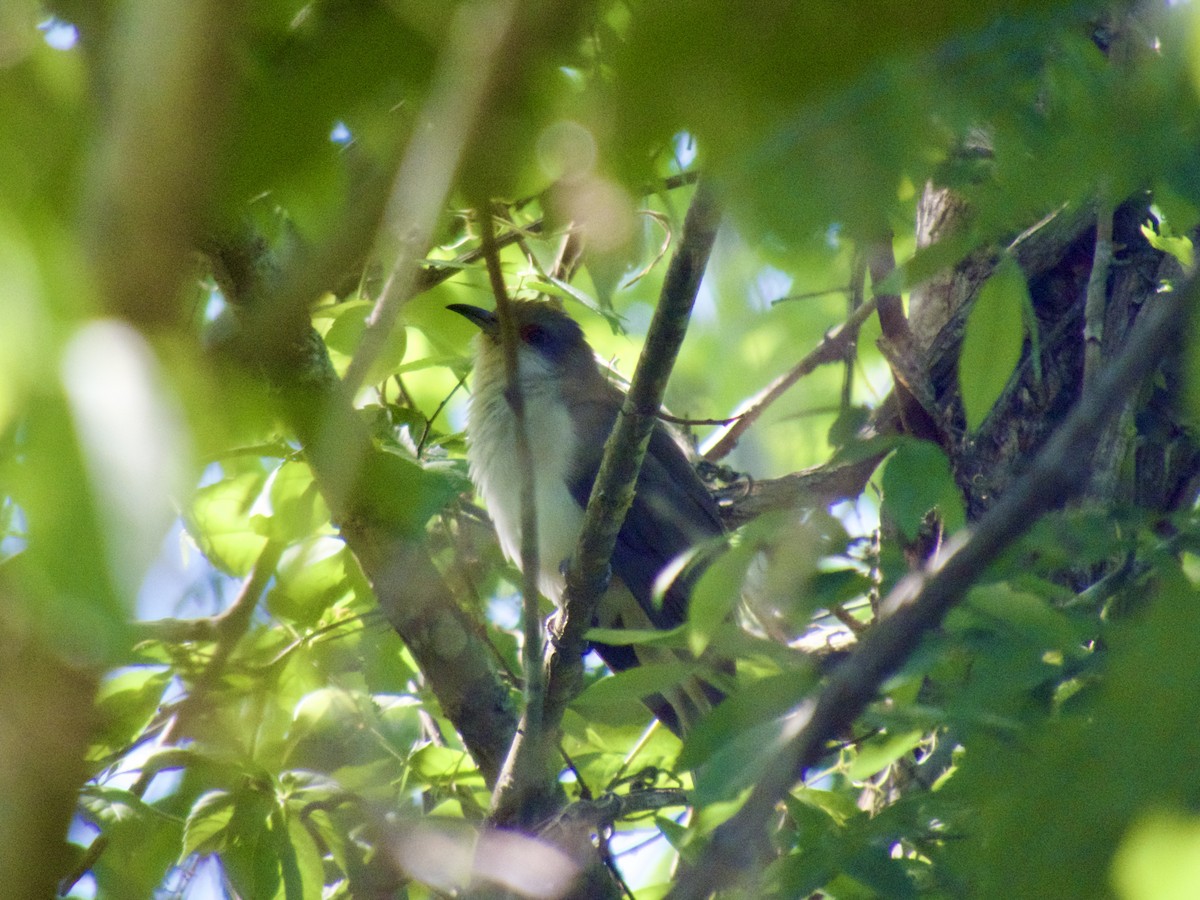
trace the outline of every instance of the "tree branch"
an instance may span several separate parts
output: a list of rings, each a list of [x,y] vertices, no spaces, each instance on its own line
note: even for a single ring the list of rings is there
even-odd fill
[[[1107,190],[1102,188],[1098,195],[1096,206],[1095,244],[1092,265],[1086,290],[1083,339],[1085,348],[1084,367],[1084,392],[1093,389],[1102,363],[1102,346],[1108,295],[1108,282],[1113,254],[1113,226],[1114,206]]]
[[[600,598],[608,584],[610,559],[625,515],[632,501],[637,477],[653,429],[665,387],[683,339],[691,311],[716,235],[721,215],[710,185],[701,181],[688,212],[678,248],[669,265],[655,313],[630,388],[607,444],[587,508],[581,533],[568,573],[559,633],[546,662],[547,692],[543,723],[548,733],[556,731],[567,703],[576,694],[582,674],[582,656],[585,645],[584,634],[591,627]],[[511,782],[497,790],[492,819],[500,825],[524,821],[540,804],[531,801],[537,786]],[[535,751],[527,746],[520,729],[513,755]]]
[[[914,339],[909,323],[905,315],[901,295],[893,293],[875,294],[882,333],[880,346],[892,372],[900,419],[907,433],[945,447],[948,443],[930,412],[932,406],[932,394],[923,370],[917,363]],[[896,267],[890,232],[867,250],[867,263],[874,291],[892,274]]]
[[[383,518],[371,500],[378,488],[368,476],[368,460],[380,458],[362,421],[346,399],[320,336],[309,328],[299,338],[280,343],[264,358],[258,329],[234,333],[219,348],[259,378],[265,377],[280,400],[283,417],[299,438],[320,489],[345,540],[372,587],[383,614],[412,653],[447,718],[452,722],[488,784],[494,784],[516,728],[516,717],[507,688],[495,670],[490,649],[446,585],[430,557],[427,543],[421,536],[402,532]],[[270,264],[242,247],[216,247],[223,265],[235,271],[230,284],[253,284],[249,297],[229,295],[232,306],[255,321],[260,308],[279,310],[279,303],[257,272]]]
[[[163,734],[163,743],[172,743],[186,735],[189,721],[204,704],[206,695],[219,681],[236,646],[249,629],[254,613],[267,586],[274,575],[286,544],[276,540],[268,540],[233,603],[213,621],[216,642],[211,658],[184,700],[180,704]]]
[[[506,760],[505,771],[512,770],[512,777],[527,782],[542,780],[547,776],[548,743],[545,739],[542,721],[544,694],[542,620],[539,608],[539,554],[534,462],[526,418],[524,396],[520,381],[518,350],[519,338],[502,274],[491,212],[486,204],[480,207],[483,253],[497,308],[504,357],[506,384],[505,396],[514,416],[520,499],[522,595],[524,706],[521,728],[524,744],[539,751],[518,755],[514,748],[510,750],[511,760]],[[529,768],[521,771],[512,768],[519,764]]]
[[[917,649],[924,634],[936,627],[996,558],[1026,532],[1038,518],[1075,496],[1088,482],[1088,461],[1105,426],[1125,401],[1180,343],[1187,329],[1191,309],[1200,301],[1200,280],[1194,280],[1178,292],[1163,295],[1143,313],[1124,350],[1099,377],[1095,391],[1081,399],[1026,472],[981,520],[975,533],[947,558],[939,570],[902,580],[883,603],[885,618],[864,637],[848,660],[835,670],[818,697],[804,701],[791,716],[794,735],[753,791],[740,811],[716,830],[705,859],[684,875],[669,896],[675,900],[699,900],[732,883],[758,860],[766,844],[768,825],[776,804],[824,753],[827,742],[854,722],[876,695],[881,684]]]
[[[512,0],[496,0],[486,5],[465,6],[456,13],[447,51],[442,55],[426,106],[426,117],[416,131],[398,172],[385,217],[385,228],[394,242],[392,265],[343,382],[347,395],[353,399],[383,347],[400,312],[418,284],[418,263],[425,253],[465,148],[503,69],[511,64],[504,54],[516,21],[517,4]]]
[[[786,373],[779,377],[748,402],[744,411],[740,412],[723,431],[716,432],[701,451],[702,458],[709,462],[719,461],[730,453],[744,434],[762,415],[768,408],[801,379],[822,365],[843,360],[848,347],[854,344],[860,328],[876,310],[876,300],[872,298],[861,305],[840,325],[826,335],[819,344]]]

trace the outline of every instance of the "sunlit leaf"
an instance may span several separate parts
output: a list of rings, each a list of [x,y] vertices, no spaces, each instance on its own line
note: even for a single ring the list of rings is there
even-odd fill
[[[208,560],[228,575],[246,576],[268,540],[254,528],[250,518],[250,511],[266,481],[265,474],[258,472],[246,472],[197,490],[185,519],[188,531]]]
[[[1006,385],[1020,357],[1025,336],[1024,311],[1030,301],[1025,277],[1014,259],[1005,257],[982,288],[968,317],[959,360],[959,382],[968,425],[971,430],[978,429]]]
[[[228,836],[224,834],[233,817],[235,805],[235,797],[226,791],[211,791],[201,796],[192,807],[184,827],[184,838],[180,856],[181,862],[193,853],[208,853],[220,850]]]

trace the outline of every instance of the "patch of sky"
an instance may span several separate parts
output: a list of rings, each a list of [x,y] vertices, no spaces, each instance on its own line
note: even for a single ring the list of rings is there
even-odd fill
[[[353,137],[351,132],[345,123],[339,120],[334,125],[329,136],[329,140],[333,143],[341,145],[347,145],[352,141]]]
[[[488,603],[488,619],[496,626],[503,629],[513,629],[519,625],[521,613],[521,605],[519,593],[513,592],[505,592],[492,597]]]
[[[51,17],[39,23],[38,28],[42,33],[44,42],[53,49],[64,51],[73,49],[78,44],[78,30],[74,25],[56,17]]]
[[[685,171],[694,163],[697,155],[697,146],[694,136],[685,131],[673,135],[672,142],[674,161],[679,171]]]
[[[214,287],[210,290],[208,298],[205,305],[204,316],[205,323],[211,323],[218,319],[226,310],[228,306],[227,302],[222,293],[219,289]]]
[[[0,561],[5,560],[23,551],[27,546],[27,522],[23,509],[10,498],[5,498],[0,504],[0,519],[4,520],[5,526],[0,536]]]
[[[136,616],[143,621],[164,618],[187,618],[211,616],[225,609],[240,587],[240,581],[220,572],[208,564],[183,527],[182,520],[176,519],[163,542],[160,552],[148,569],[142,581],[136,600]]]
[[[787,295],[793,284],[793,278],[786,273],[767,264],[761,268],[755,278],[749,297],[751,308],[757,311],[768,311],[773,303]]]

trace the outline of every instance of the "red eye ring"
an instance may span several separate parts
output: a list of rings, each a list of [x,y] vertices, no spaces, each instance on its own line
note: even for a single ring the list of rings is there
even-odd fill
[[[544,341],[546,334],[545,329],[539,325],[532,323],[523,324],[519,329],[519,334],[520,338],[524,343],[531,344],[539,344]]]

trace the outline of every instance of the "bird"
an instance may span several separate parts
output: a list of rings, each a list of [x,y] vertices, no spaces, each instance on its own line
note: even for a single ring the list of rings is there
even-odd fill
[[[533,459],[540,592],[562,609],[566,565],[574,551],[607,439],[625,397],[598,361],[579,324],[553,300],[511,300],[510,307],[517,337],[518,380]],[[618,535],[611,563],[611,576],[592,626],[619,629],[671,629],[687,621],[689,596],[704,567],[702,562],[681,566],[686,553],[704,561],[726,533],[717,504],[694,469],[679,439],[661,419],[655,424],[636,485],[634,499]],[[505,359],[498,314],[477,306],[457,303],[447,306],[480,328],[466,428],[468,472],[493,521],[504,555],[521,568],[520,464],[516,452],[516,420],[508,398]],[[734,666],[728,661],[706,659],[684,681],[641,699],[665,726],[681,737],[725,695],[714,682],[730,677]],[[618,672],[640,665],[694,659],[683,649],[667,650],[649,645],[591,643],[610,670]],[[657,583],[675,573],[665,588]]]

